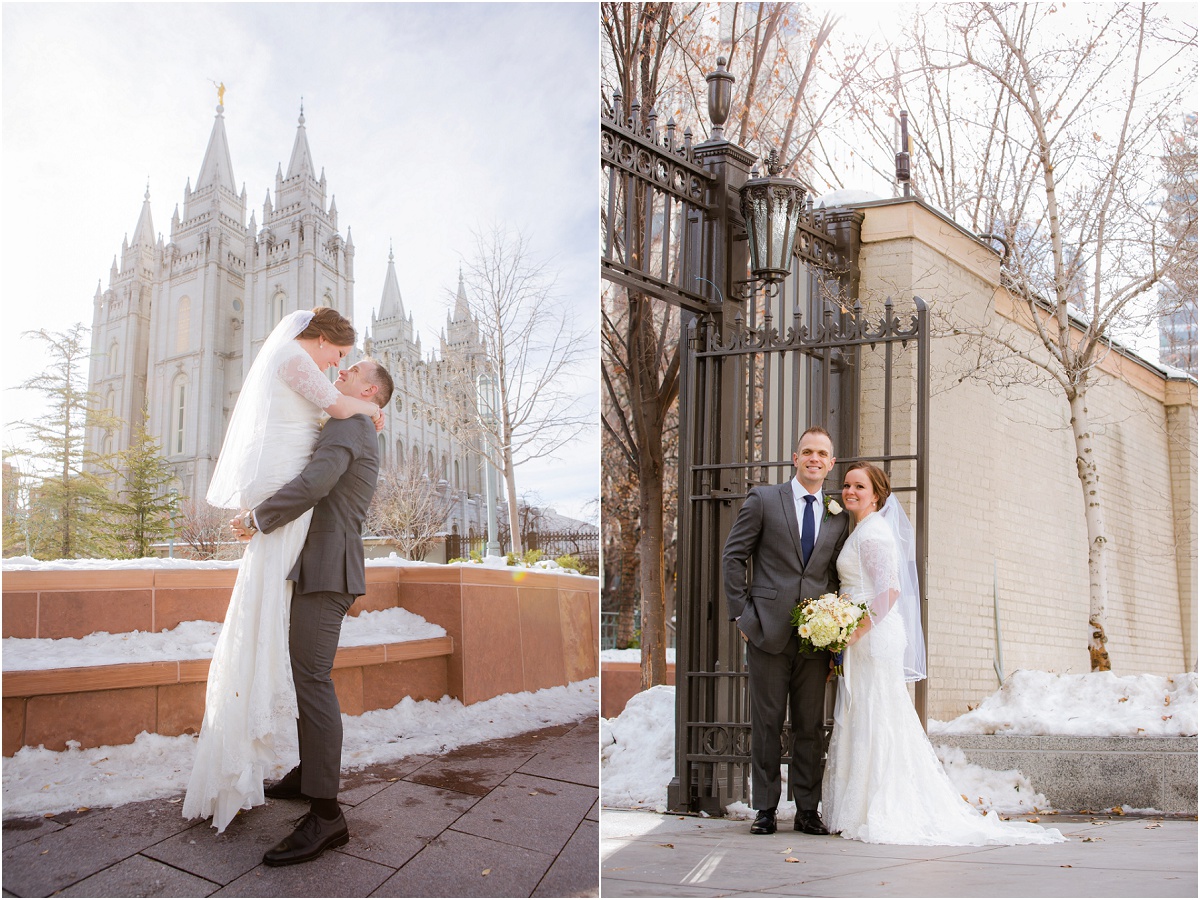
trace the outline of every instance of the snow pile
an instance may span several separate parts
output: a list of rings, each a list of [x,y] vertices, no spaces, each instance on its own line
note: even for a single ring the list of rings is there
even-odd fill
[[[928,721],[930,734],[1001,734],[1103,736],[1176,736],[1197,734],[1197,673],[1168,676],[1142,675],[1118,676],[1110,672],[1082,674],[1060,674],[1020,669],[1009,676],[998,691],[983,701],[977,708],[948,722]]]
[[[183,796],[194,758],[196,738],[191,735],[169,737],[143,732],[133,744],[81,750],[75,741],[63,753],[25,747],[3,764],[3,819],[50,814],[86,807],[113,807],[134,801]],[[569,723],[595,714],[598,704],[598,678],[533,692],[503,695],[469,706],[445,696],[441,701],[414,701],[408,697],[390,710],[375,710],[356,717],[343,715],[343,769],[350,770],[399,760],[411,755],[444,753],[463,745],[504,738],[551,725]],[[295,734],[280,736],[280,760],[271,777],[279,777],[295,764]]]
[[[990,770],[968,762],[961,748],[948,745],[936,745],[934,749],[956,790],[970,803],[981,811],[993,810],[1005,814],[1024,814],[1049,808],[1050,804],[1045,796],[1035,791],[1029,779],[1016,769],[1002,771]]]
[[[196,560],[149,557],[129,559],[76,559],[41,561],[28,556],[3,558],[2,567],[4,571],[120,570],[127,569],[237,569],[240,565],[240,560]]]
[[[666,786],[675,774],[674,751],[675,721],[675,687],[660,685],[634,695],[616,719],[601,719],[601,803],[605,806],[624,808],[651,808],[661,812],[666,810]]]
[[[7,638],[2,641],[3,668],[5,672],[162,661],[211,659],[222,626],[219,622],[187,621],[172,629],[159,632],[94,633],[83,638],[37,639]],[[400,607],[348,616],[344,621],[338,646],[357,646],[420,640],[445,636],[446,630]]]
[[[625,650],[613,649],[602,650],[600,656],[601,662],[628,662],[641,663],[641,648],[634,648]],[[666,663],[676,663],[676,648],[665,648]]]

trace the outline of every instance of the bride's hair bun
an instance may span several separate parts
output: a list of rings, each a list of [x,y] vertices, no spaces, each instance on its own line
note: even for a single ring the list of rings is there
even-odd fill
[[[322,307],[313,308],[313,318],[305,329],[297,335],[297,339],[311,339],[321,337],[338,347],[354,346],[356,339],[356,331],[350,321],[331,307]]]

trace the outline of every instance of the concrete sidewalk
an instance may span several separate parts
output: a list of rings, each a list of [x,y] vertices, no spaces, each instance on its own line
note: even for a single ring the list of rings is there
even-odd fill
[[[81,896],[90,897],[394,897],[554,897],[598,895],[598,721],[593,717],[574,723],[466,747],[435,757],[427,755],[351,773],[343,778],[340,799],[351,834],[350,844],[308,863],[275,869],[261,864],[262,854],[289,833],[308,806],[302,801],[273,801],[241,813],[219,837],[206,821],[183,821],[180,798],[126,804],[118,808],[3,823],[3,895],[7,897]]]
[[[750,836],[749,822],[676,816],[605,808],[601,818],[601,894],[606,897],[1197,897],[1197,820],[1189,819],[1062,815],[1041,815],[1040,824],[1058,828],[1069,840],[1065,844],[1006,847],[911,847],[862,844],[835,836],[814,837],[795,832],[790,821],[781,821],[777,835]]]

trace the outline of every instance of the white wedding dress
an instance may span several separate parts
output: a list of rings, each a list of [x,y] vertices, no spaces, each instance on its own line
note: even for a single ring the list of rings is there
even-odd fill
[[[205,712],[183,808],[184,818],[213,816],[213,826],[221,833],[239,810],[264,803],[263,779],[275,759],[275,741],[285,730],[294,731],[297,712],[289,649],[290,604],[293,585],[287,578],[305,541],[311,515],[310,511],[269,534],[255,533],[246,548],[234,586],[224,625],[215,647],[207,681]],[[296,340],[288,340],[273,353],[272,376],[262,381],[269,396],[244,399],[265,400],[263,421],[254,436],[256,458],[235,495],[236,508],[254,508],[299,474],[311,457],[318,434],[322,409],[338,399],[337,391]]]
[[[907,640],[899,606],[875,618],[871,630],[843,653],[843,677],[838,685],[835,720],[822,787],[822,819],[830,832],[868,843],[914,845],[972,845],[1053,843],[1065,840],[1057,829],[1046,829],[1029,822],[1002,822],[996,813],[981,814],[960,796],[944,771],[920,723],[906,687],[903,659]],[[842,591],[870,609],[871,603],[891,589],[899,589],[899,560],[891,528],[881,515],[875,512],[858,524],[844,545],[836,563]]]

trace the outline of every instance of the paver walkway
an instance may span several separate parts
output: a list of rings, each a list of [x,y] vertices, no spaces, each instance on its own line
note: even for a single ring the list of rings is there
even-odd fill
[[[276,868],[261,864],[262,854],[285,836],[308,808],[303,801],[274,801],[240,814],[220,836],[206,822],[181,819],[181,798],[133,803],[117,808],[3,823],[3,896],[160,897],[401,897],[553,897],[598,896],[598,721],[593,717],[574,723],[465,747],[439,756],[414,757],[344,775],[340,797],[351,834],[350,844],[307,864]]]
[[[601,819],[601,892],[604,897],[1197,897],[1197,820],[1191,819],[1042,815],[1040,824],[1058,828],[1070,841],[1061,844],[1011,847],[907,847],[864,844],[835,836],[814,837],[794,832],[791,821],[781,821],[779,833],[769,836],[749,835],[749,822],[674,816],[604,808]]]

